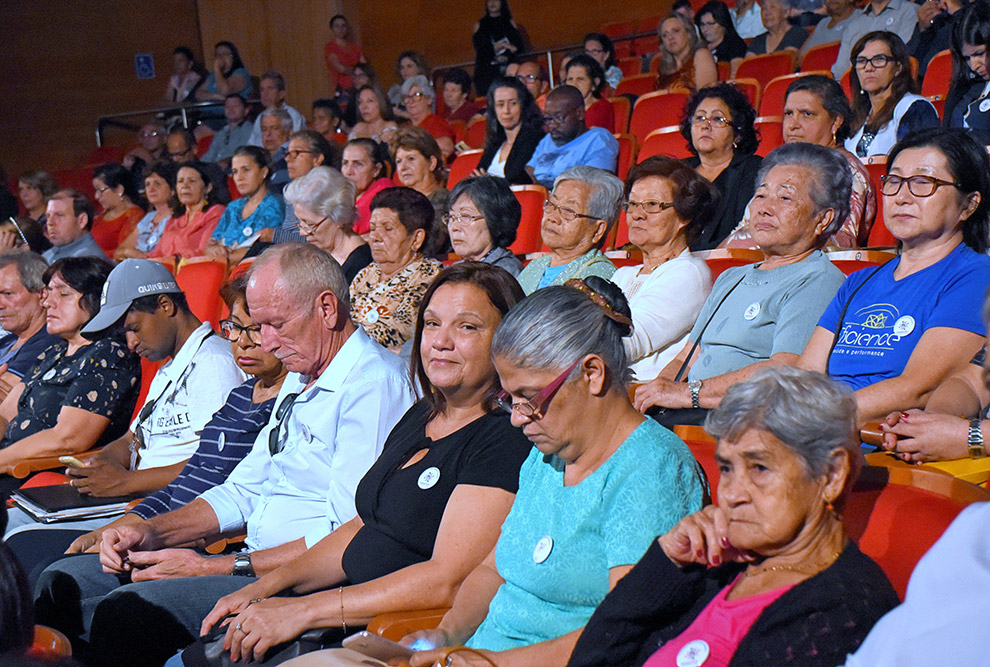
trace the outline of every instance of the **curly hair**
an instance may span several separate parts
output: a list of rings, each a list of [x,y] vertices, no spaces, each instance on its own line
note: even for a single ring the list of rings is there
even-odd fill
[[[728,107],[731,117],[730,121],[735,135],[735,149],[738,154],[747,155],[755,153],[759,143],[759,138],[754,126],[756,113],[745,94],[731,83],[719,83],[699,90],[688,100],[681,123],[681,134],[687,140],[691,153],[698,154],[693,144],[691,131],[693,118],[698,106],[706,99],[719,99]]]

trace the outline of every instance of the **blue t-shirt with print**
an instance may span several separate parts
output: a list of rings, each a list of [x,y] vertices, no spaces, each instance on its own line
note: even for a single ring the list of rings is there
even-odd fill
[[[819,321],[820,326],[834,333],[843,307],[857,287],[861,286],[846,311],[839,336],[829,361],[829,376],[856,390],[900,375],[923,334],[933,327],[954,328],[986,336],[986,329],[981,316],[983,300],[990,282],[990,258],[961,244],[936,264],[896,281],[893,274],[900,260],[892,260],[879,269],[869,268],[854,273],[845,281]]]

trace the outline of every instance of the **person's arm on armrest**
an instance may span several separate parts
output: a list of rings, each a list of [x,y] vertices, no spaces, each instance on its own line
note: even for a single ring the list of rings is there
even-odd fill
[[[129,562],[133,569],[130,579],[134,582],[191,576],[232,575],[235,564],[235,553],[221,556],[204,556],[194,550],[185,548],[168,548],[159,550],[130,553]],[[304,540],[301,538],[275,547],[250,552],[251,565],[256,575],[263,575],[273,571],[302,554],[306,549]]]
[[[76,407],[63,406],[60,410],[55,426],[38,432],[15,442],[0,451],[0,469],[5,469],[23,459],[75,454],[86,451],[94,445],[111,421],[107,418]]]
[[[990,392],[983,381],[983,367],[970,362],[964,368],[950,377],[938,386],[929,399],[925,409],[926,412],[967,417],[974,417],[978,415],[984,406],[990,405]]]

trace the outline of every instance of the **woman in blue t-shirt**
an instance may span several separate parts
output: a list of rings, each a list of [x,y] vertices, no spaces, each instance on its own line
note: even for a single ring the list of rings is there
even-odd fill
[[[990,282],[990,259],[987,255],[987,228],[990,209],[990,180],[984,148],[965,131],[956,129],[931,129],[915,133],[895,145],[888,158],[888,173],[882,180],[884,223],[901,244],[901,255],[881,267],[865,269],[850,275],[826,310],[799,361],[800,367],[825,372],[856,390],[859,424],[884,418],[890,412],[922,407],[938,384],[969,361],[985,343],[986,330],[979,307]]]
[[[237,94],[246,100],[250,97],[253,90],[253,85],[250,74],[245,67],[234,44],[228,41],[220,41],[215,44],[215,58],[210,72],[205,81],[195,92],[196,101],[218,100],[222,102],[229,94]]]

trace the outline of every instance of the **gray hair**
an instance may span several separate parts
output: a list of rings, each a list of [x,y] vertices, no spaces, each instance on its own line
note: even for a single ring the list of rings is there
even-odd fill
[[[288,133],[292,132],[293,121],[288,112],[283,109],[274,108],[270,108],[265,110],[260,114],[259,118],[269,117],[273,116],[278,118],[281,122],[285,131]],[[259,119],[259,127],[261,122]]]
[[[264,73],[259,79],[259,81],[270,80],[275,82],[277,89],[281,91],[286,91],[286,82],[284,76],[278,72],[270,70]]]
[[[845,448],[852,456],[852,463],[859,459],[856,435],[856,402],[851,390],[820,373],[802,370],[787,366],[774,366],[757,371],[747,380],[736,383],[729,388],[718,408],[709,413],[705,425],[706,430],[717,439],[735,441],[745,432],[752,429],[768,431],[799,457],[810,476],[818,477],[828,473],[831,451]],[[852,474],[846,488],[852,487]]]
[[[815,215],[829,208],[835,211],[834,219],[824,234],[825,239],[836,233],[851,213],[849,202],[852,186],[852,177],[850,165],[842,155],[832,148],[802,142],[782,145],[770,152],[761,165],[756,181],[759,186],[772,168],[779,166],[799,166],[810,170],[817,175],[809,185],[809,194],[816,208]]]
[[[435,92],[428,78],[423,75],[419,74],[403,81],[401,88],[401,94],[405,97],[413,87],[418,87],[423,94],[429,101],[430,108],[433,109],[436,97]]]
[[[305,175],[290,182],[284,191],[283,195],[286,203],[291,206],[297,204],[321,216],[326,216],[339,226],[350,226],[356,217],[355,202],[355,185],[334,168],[320,165],[314,168]]]
[[[586,355],[595,354],[603,359],[610,371],[611,386],[625,387],[629,379],[628,360],[622,339],[631,334],[631,327],[617,322],[607,316],[605,310],[580,290],[569,286],[551,286],[537,291],[513,307],[505,316],[497,329],[492,342],[491,353],[493,358],[502,358],[517,368],[562,371]],[[614,284],[606,280],[593,276],[585,279],[586,285],[601,296],[618,313],[631,317],[629,306],[621,290]]]
[[[13,250],[0,254],[0,270],[11,265],[16,265],[20,283],[28,291],[36,294],[41,292],[45,287],[43,276],[48,266],[47,262],[40,256],[27,250]]]
[[[347,318],[349,311],[349,286],[339,264],[329,253],[308,243],[283,243],[271,247],[263,252],[252,265],[247,277],[250,285],[257,271],[272,263],[276,263],[279,270],[279,279],[283,284],[286,291],[297,304],[301,305],[305,304],[308,309],[307,314],[312,314],[314,300],[326,290],[331,290],[338,302],[338,307],[343,316]]]
[[[567,169],[555,178],[553,187],[554,191],[561,182],[571,180],[583,182],[590,186],[590,191],[587,214],[592,216],[596,219],[605,220],[610,230],[615,224],[620,214],[624,196],[623,183],[616,175],[599,168],[583,165],[579,165]]]

